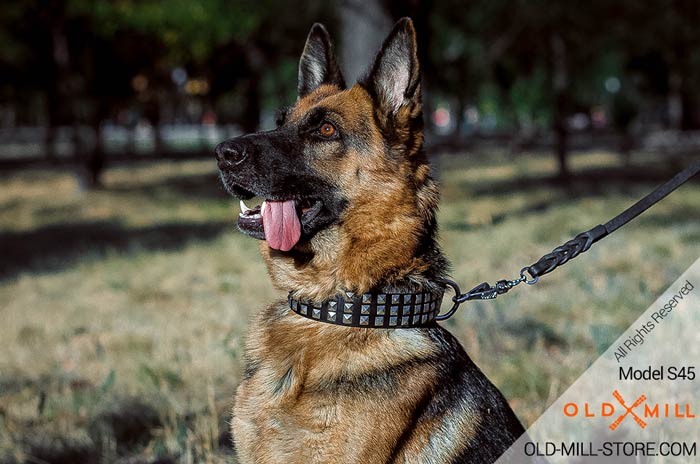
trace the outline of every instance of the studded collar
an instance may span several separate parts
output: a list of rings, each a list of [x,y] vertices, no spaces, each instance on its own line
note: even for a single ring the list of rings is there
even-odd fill
[[[299,300],[295,299],[289,294],[288,301],[290,309],[303,317],[322,322],[350,327],[373,328],[410,328],[424,325],[436,318],[439,312],[443,296],[443,289],[409,293],[389,293],[373,292],[361,294],[356,294],[352,292],[344,292],[329,300],[319,303],[303,299]]]

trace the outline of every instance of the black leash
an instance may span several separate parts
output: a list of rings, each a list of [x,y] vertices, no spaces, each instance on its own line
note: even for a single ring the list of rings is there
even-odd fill
[[[700,172],[700,160],[696,160],[681,172],[630,207],[603,225],[599,224],[591,229],[578,235],[539,259],[536,263],[522,268],[517,279],[509,280],[499,280],[493,286],[486,282],[482,283],[465,293],[462,293],[457,283],[448,279],[442,280],[446,287],[451,287],[456,294],[452,299],[454,306],[446,313],[434,318],[438,321],[446,320],[453,315],[461,304],[470,300],[480,300],[493,299],[523,282],[533,286],[541,277],[586,251],[596,242],[618,229],[638,216]]]

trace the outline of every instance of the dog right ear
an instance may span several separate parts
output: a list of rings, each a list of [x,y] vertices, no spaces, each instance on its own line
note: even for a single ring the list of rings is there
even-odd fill
[[[333,84],[344,90],[345,86],[345,82],[336,60],[329,34],[323,25],[319,23],[315,23],[312,27],[308,35],[304,49],[299,63],[298,74],[298,97],[300,98],[306,95],[322,84]]]
[[[420,72],[417,53],[416,33],[411,19],[406,17],[397,22],[383,44],[367,76],[362,79],[362,85],[372,93],[380,108],[384,110],[387,114],[394,115],[403,107],[421,108]]]

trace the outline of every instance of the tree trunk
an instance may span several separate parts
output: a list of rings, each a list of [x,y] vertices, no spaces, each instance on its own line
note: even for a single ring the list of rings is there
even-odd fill
[[[160,157],[164,155],[165,151],[165,147],[162,127],[163,123],[164,103],[167,98],[166,92],[161,88],[157,88],[153,93],[146,107],[146,115],[152,125],[154,145],[153,150],[153,157]]]
[[[248,80],[244,108],[244,113],[242,123],[242,128],[244,133],[252,133],[257,131],[260,125],[261,113],[261,108],[260,101],[261,97],[260,92],[260,75],[251,75]]]
[[[459,93],[456,98],[456,106],[454,112],[453,112],[455,120],[452,135],[453,142],[455,146],[459,146],[465,131],[465,125],[466,121],[465,117],[466,103],[466,97],[461,93]]]
[[[684,115],[681,92],[682,79],[681,75],[677,72],[672,71],[669,76],[669,91],[667,99],[668,119],[670,129],[677,130],[681,129]]]
[[[55,162],[55,141],[57,128],[62,121],[62,117],[66,107],[65,88],[70,65],[68,45],[65,31],[64,2],[56,2],[54,5],[55,9],[52,13],[49,25],[50,31],[50,54],[52,59],[49,69],[48,85],[46,89],[48,121],[45,143],[46,158],[51,162]]]
[[[392,18],[382,2],[378,0],[340,0],[338,6],[341,23],[341,38],[339,58],[342,65],[347,85],[351,85],[366,72],[392,25]]]
[[[95,136],[95,142],[92,149],[85,158],[83,165],[85,176],[85,180],[84,184],[86,188],[98,188],[102,186],[101,177],[106,164],[106,158],[103,141],[102,124],[107,116],[107,105],[102,99],[95,101],[96,111],[92,124],[92,128]]]
[[[257,47],[251,46],[246,48],[246,61],[249,71],[249,75],[247,81],[246,95],[244,105],[244,113],[242,123],[244,133],[250,133],[255,132],[259,129],[261,121],[261,81],[265,64],[265,59],[263,54]]]
[[[567,144],[568,140],[567,120],[568,110],[568,73],[566,45],[559,34],[554,33],[551,37],[552,60],[551,65],[553,90],[555,101],[555,108],[553,120],[553,127],[556,139],[555,144],[555,150],[558,162],[558,174],[559,180],[563,182],[568,180],[570,176],[570,172],[568,166],[568,148]]]
[[[95,128],[95,133],[96,139],[94,148],[87,161],[87,167],[89,186],[91,188],[98,188],[102,186],[101,176],[105,167],[106,159],[104,150],[102,129],[101,126],[101,121],[100,120]]]
[[[682,131],[696,130],[698,127],[698,121],[697,98],[696,93],[689,82],[688,78],[684,76],[681,87],[680,98],[682,117],[680,126]]]

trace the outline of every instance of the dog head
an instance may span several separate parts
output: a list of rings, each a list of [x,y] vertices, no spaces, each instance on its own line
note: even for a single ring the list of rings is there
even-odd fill
[[[437,194],[423,150],[420,77],[415,32],[410,19],[404,18],[397,23],[385,41],[366,77],[348,90],[336,61],[328,33],[322,25],[316,23],[310,31],[299,64],[297,102],[280,114],[276,129],[235,138],[217,145],[216,152],[222,181],[230,193],[243,199],[255,196],[266,199],[260,208],[242,211],[237,225],[242,232],[264,241],[261,248],[275,282],[286,289],[296,290],[298,286],[309,287],[308,278],[314,277],[319,291],[310,291],[311,296],[333,291],[338,288],[364,291],[399,274],[430,266],[419,262],[422,255],[433,248]]]

